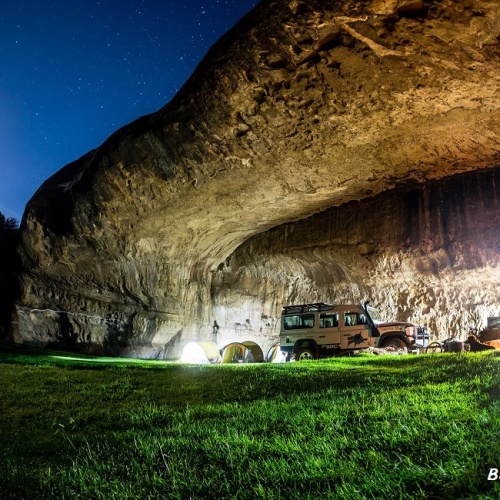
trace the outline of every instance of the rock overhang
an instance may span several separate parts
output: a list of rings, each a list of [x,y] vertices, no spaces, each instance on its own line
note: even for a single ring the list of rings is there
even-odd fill
[[[182,304],[185,300],[210,304],[214,294],[211,277],[239,246],[252,245],[252,237],[273,228],[355,200],[369,199],[383,192],[429,182],[478,169],[498,167],[500,155],[500,69],[499,14],[493,3],[479,0],[457,4],[449,1],[419,2],[389,0],[369,2],[263,2],[213,48],[177,96],[158,113],[144,117],[117,132],[101,146],[49,179],[28,204],[23,223],[26,292],[21,302],[48,305],[58,293],[62,304],[76,304],[74,296],[85,297],[78,308],[136,307],[148,311],[176,311],[177,317],[191,316],[187,323],[209,323],[210,306]],[[44,288],[57,290],[44,297]]]

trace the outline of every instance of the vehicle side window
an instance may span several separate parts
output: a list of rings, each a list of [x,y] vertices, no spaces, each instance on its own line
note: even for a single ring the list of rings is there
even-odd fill
[[[363,314],[358,312],[352,311],[345,311],[344,316],[344,322],[345,326],[351,326],[362,325],[367,324],[366,316]]]
[[[284,317],[284,329],[287,330],[299,329],[310,328],[314,327],[314,314],[306,314],[304,315],[292,315]]]
[[[322,313],[324,314],[320,314],[319,325],[320,328],[327,328],[338,327],[338,313]]]

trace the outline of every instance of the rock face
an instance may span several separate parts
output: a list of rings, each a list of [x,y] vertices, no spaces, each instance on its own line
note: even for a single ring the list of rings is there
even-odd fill
[[[469,326],[485,325],[487,317],[498,311],[500,284],[500,170],[496,169],[460,175],[408,189],[394,190],[366,199],[347,203],[298,222],[286,224],[254,237],[237,249],[213,281],[216,308],[236,319],[245,308],[248,316],[262,309],[266,315],[278,310],[282,300],[292,303],[308,303],[326,296],[332,303],[361,302],[368,298],[383,311],[386,317],[423,323],[442,338],[457,334],[465,336]],[[280,320],[277,316],[265,321],[272,323]],[[252,290],[251,298],[245,290]],[[224,316],[219,313],[218,323]],[[253,317],[253,325],[259,318]]]
[[[500,11],[496,1],[464,0],[281,1],[263,1],[215,45],[176,97],[164,108],[121,129],[100,146],[48,179],[29,202],[22,221],[22,293],[17,301],[14,338],[23,342],[52,343],[100,352],[138,356],[176,357],[189,340],[254,340],[267,348],[276,338],[280,311],[283,304],[301,301],[361,301],[369,298],[393,319],[414,319],[431,327],[438,337],[461,332],[470,322],[483,323],[487,316],[500,316],[499,266],[500,114]]]

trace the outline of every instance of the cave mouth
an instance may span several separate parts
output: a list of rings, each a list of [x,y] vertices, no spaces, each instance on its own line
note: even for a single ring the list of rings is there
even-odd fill
[[[120,271],[121,287],[112,288],[101,282],[99,292],[90,288],[75,290],[62,281],[52,283],[52,288],[38,279],[36,297],[43,297],[44,303],[17,303],[18,328],[15,336],[20,343],[27,340],[44,345],[71,344],[72,349],[95,353],[137,357],[178,358],[186,341],[214,340],[214,323],[217,327],[217,344],[254,340],[265,352],[277,341],[282,307],[289,304],[324,302],[361,304],[368,300],[389,320],[410,321],[430,329],[432,338],[464,337],[470,327],[484,328],[488,317],[499,316],[500,250],[500,167],[461,174],[420,185],[402,187],[328,209],[303,219],[277,226],[249,237],[214,268],[190,262],[183,267],[163,262],[161,253],[155,253],[158,246],[148,245],[139,258],[128,258],[113,264]],[[53,309],[53,300],[65,314],[33,313],[34,307]]]
[[[447,177],[421,185],[395,189],[378,195],[331,208],[302,220],[282,225],[255,236],[243,243],[215,273],[211,291],[215,319],[220,324],[252,325],[271,337],[276,328],[282,306],[297,303],[362,303],[368,299],[389,319],[414,322],[430,328],[433,338],[464,337],[471,327],[484,329],[488,317],[499,315],[500,249],[500,167]]]

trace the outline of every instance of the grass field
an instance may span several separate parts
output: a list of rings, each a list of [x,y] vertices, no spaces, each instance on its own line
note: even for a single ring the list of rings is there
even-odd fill
[[[369,356],[287,364],[183,366],[175,363],[92,358],[15,348],[0,343],[0,498],[135,499],[241,498],[438,499],[500,499],[500,481],[487,481],[488,469],[500,467],[500,353],[379,357]]]

